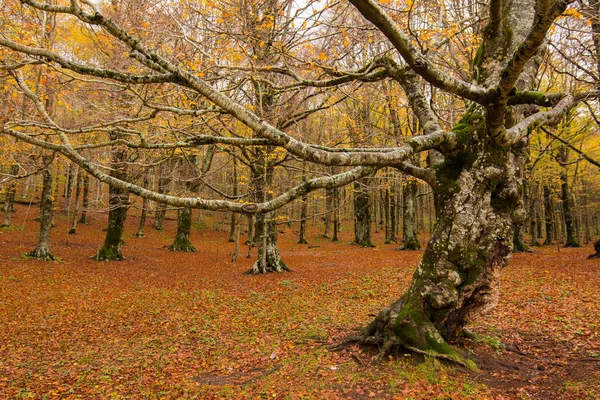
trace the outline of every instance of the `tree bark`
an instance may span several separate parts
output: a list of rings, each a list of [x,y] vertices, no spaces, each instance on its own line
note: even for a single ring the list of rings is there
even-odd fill
[[[36,248],[30,252],[26,253],[27,257],[49,261],[58,259],[52,254],[50,246],[51,230],[53,223],[53,208],[52,187],[53,179],[51,169],[51,164],[52,156],[44,155],[42,159],[43,164],[47,166],[42,170],[43,184],[40,202],[40,215],[39,219],[40,223],[39,239]]]
[[[341,223],[340,212],[341,202],[340,197],[339,188],[334,188],[332,193],[333,199],[333,205],[334,209],[333,216],[333,235],[331,241],[335,242],[339,241],[338,234],[341,229]]]
[[[258,250],[257,259],[250,272],[254,274],[263,273],[288,271],[290,270],[286,263],[282,260],[277,242],[277,235],[276,222],[274,212],[266,214],[259,214],[255,215],[254,233],[254,242]],[[264,155],[260,155],[256,160],[251,170],[253,190],[253,199],[257,202],[265,201],[271,197],[268,190],[272,183],[274,167],[267,164],[264,159]]]
[[[83,189],[82,210],[80,220],[79,218],[79,223],[85,224],[89,223],[88,217],[89,197],[89,174],[84,172]]]
[[[353,243],[365,247],[374,247],[374,246],[371,240],[371,200],[365,179],[362,179],[354,183],[354,229],[355,237]]]
[[[553,211],[552,202],[550,194],[550,188],[546,185],[544,185],[543,190],[544,205],[545,227],[545,239],[543,243],[545,245],[552,245],[554,239],[553,220]]]
[[[16,192],[16,180],[12,179],[14,180],[10,181],[6,190],[5,197],[4,207],[5,217],[3,222],[0,226],[3,228],[10,227],[12,215],[14,211],[14,203]],[[18,174],[19,166],[12,164],[10,170],[10,174],[15,177]]]
[[[308,195],[302,195],[302,203],[300,221],[299,239],[298,244],[308,244],[306,237],[307,216],[308,214]]]
[[[67,234],[75,234],[76,232],[78,219],[79,209],[79,201],[81,190],[81,181],[83,170],[82,172],[78,167],[74,185],[75,189],[75,196],[73,216],[71,228]]]
[[[238,175],[237,160],[234,156],[233,161],[233,196],[237,197],[239,193],[238,184]],[[231,212],[230,226],[230,230],[228,242],[236,242],[235,234],[236,226],[236,214]],[[236,245],[237,247],[237,242]]]
[[[129,206],[129,192],[109,184],[109,209],[107,229],[104,243],[97,253],[95,259],[101,261],[121,260],[124,258],[121,249],[123,233],[125,228],[125,223]],[[126,150],[122,148],[113,148],[110,175],[125,181],[128,179],[125,160],[126,158]],[[111,140],[115,140],[121,135],[111,135]]]
[[[164,220],[166,212],[167,205],[164,203],[158,203],[156,206],[155,216],[153,225],[155,229],[160,231],[164,229]],[[158,193],[163,194],[167,193],[167,187],[171,181],[170,177],[164,175],[172,171],[165,171],[165,168],[161,168],[161,173],[158,179]]]
[[[333,189],[326,189],[325,200],[325,205],[326,211],[324,217],[324,228],[323,237],[327,239],[331,237],[330,235],[332,215],[333,211]]]
[[[192,244],[190,240],[190,236],[192,221],[192,210],[189,208],[180,208],[178,211],[178,216],[177,233],[174,242],[169,249],[173,251],[178,251],[195,252],[196,250]]]
[[[418,188],[418,182],[413,178],[404,179],[405,184],[403,187],[403,236],[401,245],[397,250],[419,250],[421,247],[418,239],[417,218],[417,205],[416,199]]]
[[[568,148],[562,145],[560,157],[563,168],[560,175],[561,185],[561,197],[565,222],[566,240],[564,247],[580,247],[580,245],[576,235],[575,229],[573,212],[571,206],[571,201],[567,171],[565,165],[568,161]]]
[[[138,229],[135,236],[139,238],[145,237],[145,233],[144,233],[147,216],[148,209],[149,205],[149,201],[147,198],[143,198],[142,207],[139,220]],[[144,172],[143,183],[143,187],[146,188],[149,186],[148,174]]]
[[[380,359],[396,346],[427,353],[441,354],[465,364],[464,356],[449,344],[461,335],[464,327],[468,322],[494,308],[498,300],[499,275],[510,257],[514,204],[521,198],[518,188],[521,182],[515,171],[515,155],[506,149],[490,141],[483,148],[475,138],[479,135],[475,133],[459,147],[463,150],[453,156],[449,156],[437,170],[439,215],[433,235],[428,243],[424,256],[415,273],[409,290],[397,301],[382,311],[364,331],[363,341],[382,345]],[[469,121],[482,119],[467,115],[462,119],[469,122],[461,127],[476,132],[486,128]]]

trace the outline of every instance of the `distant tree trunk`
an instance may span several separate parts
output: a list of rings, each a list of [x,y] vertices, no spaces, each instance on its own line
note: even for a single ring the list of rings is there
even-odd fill
[[[73,181],[73,177],[75,166],[74,164],[69,164],[69,166],[67,172],[67,177],[64,189],[63,196],[64,197],[68,199],[72,198],[71,197],[71,193]]]
[[[550,188],[546,185],[544,185],[543,190],[544,207],[545,223],[545,236],[544,245],[551,245],[554,239],[553,222],[553,211],[551,198],[550,193]]]
[[[396,236],[397,220],[397,214],[396,203],[397,199],[396,192],[396,185],[394,180],[394,182],[389,193],[390,196],[388,200],[389,204],[390,227],[389,238],[390,243],[393,242],[397,244],[398,240]]]
[[[382,191],[382,203],[384,207],[383,212],[384,210],[384,229],[385,237],[384,244],[391,244],[390,235],[391,226],[390,221],[390,190],[386,186],[386,189]]]
[[[4,209],[5,215],[4,221],[0,227],[10,227],[11,220],[12,214],[14,211],[14,203],[16,192],[16,187],[17,183],[14,179],[10,181],[6,190],[5,197]],[[10,173],[13,177],[17,175],[19,170],[18,165],[11,165]]]
[[[190,234],[192,222],[192,210],[189,208],[180,208],[178,211],[178,215],[177,234],[174,243],[170,246],[170,250],[174,251],[178,251],[195,252],[196,250],[192,244],[190,240]]]
[[[89,196],[89,174],[88,174],[84,172],[83,187],[83,192],[82,209],[81,216],[79,220],[79,222],[83,224],[87,224],[89,223],[88,218]]]
[[[98,251],[95,258],[100,261],[123,260],[121,248],[123,235],[127,213],[129,206],[129,193],[109,184],[109,209],[107,229],[104,244]],[[127,180],[127,174],[125,161],[126,157],[126,150],[121,148],[113,148],[110,174],[114,177],[123,180]],[[121,135],[111,135],[111,140],[116,140]]]
[[[72,199],[73,192],[73,188],[75,184],[76,178],[76,171],[77,167],[73,164],[69,165],[67,180],[65,190],[65,196],[66,200],[65,201],[63,210],[63,214],[68,214],[70,210]]]
[[[252,217],[248,215],[248,221],[247,219],[248,225],[248,234],[246,242],[247,245],[252,247],[254,244],[254,222]]]
[[[72,223],[71,228],[67,234],[75,234],[76,232],[78,219],[79,209],[79,203],[80,193],[82,172],[78,167],[78,171],[76,175],[75,188],[75,193],[74,210],[72,218]]]
[[[525,182],[522,187],[522,195],[516,205],[517,212],[514,213],[513,224],[514,224],[513,231],[513,252],[530,252],[534,251],[524,242],[524,229],[527,216],[525,209],[525,204],[528,204],[529,198],[529,186],[528,182]],[[522,161],[522,157],[519,157],[520,171],[523,166],[524,162]]]
[[[238,177],[237,164],[237,160],[234,156],[233,161],[233,196],[236,197],[238,196]],[[234,237],[236,228],[236,214],[231,212],[230,229],[229,237],[228,242],[236,242],[236,238]]]
[[[569,187],[567,170],[564,166],[568,161],[568,148],[562,145],[560,157],[563,168],[560,175],[561,185],[561,197],[565,222],[566,240],[564,247],[580,247],[576,234],[575,229],[573,212],[571,208],[571,200]]]
[[[149,201],[147,198],[143,198],[142,207],[139,220],[138,229],[135,236],[139,238],[145,237],[144,233],[147,216],[148,209],[149,205]],[[143,181],[143,187],[148,189],[149,181],[148,174],[144,172]]]
[[[306,230],[308,210],[308,195],[306,194],[302,196],[302,203],[300,220],[300,224],[299,239],[298,244],[308,244],[306,237]]]
[[[366,180],[362,179],[360,181],[354,182],[354,229],[355,237],[353,243],[365,247],[374,247],[374,246],[371,240],[371,200],[369,192],[366,185]]]
[[[418,238],[417,221],[417,209],[416,199],[418,188],[418,184],[416,180],[410,178],[405,180],[405,183],[403,187],[403,236],[401,245],[397,250],[417,250],[421,248]]]
[[[153,225],[155,229],[160,231],[164,229],[164,220],[166,212],[167,205],[164,203],[158,203],[156,206],[155,216]],[[171,171],[166,171],[163,167],[161,173],[158,179],[158,193],[163,194],[167,193],[167,187],[170,182],[170,178],[164,176],[165,173],[169,173]]]
[[[40,215],[39,219],[40,223],[40,230],[38,243],[35,249],[30,252],[26,253],[27,257],[49,261],[57,259],[52,253],[50,247],[50,243],[51,229],[53,225],[53,208],[52,187],[53,179],[51,169],[52,156],[44,155],[42,158],[43,164],[46,166],[42,172],[43,184],[40,202]]]
[[[538,220],[537,215],[538,208],[537,206],[538,190],[537,185],[532,184],[530,193],[529,216],[530,220],[531,246],[539,247],[540,245],[538,240],[537,221]]]
[[[324,217],[324,229],[323,238],[330,238],[331,222],[332,217],[333,201],[333,189],[326,189],[325,202],[325,207],[326,209]]]
[[[333,217],[333,235],[331,241],[335,242],[339,241],[338,234],[341,229],[340,222],[341,224],[340,217],[340,212],[341,202],[340,197],[339,188],[334,188],[332,193],[333,201],[332,203],[334,208]]]

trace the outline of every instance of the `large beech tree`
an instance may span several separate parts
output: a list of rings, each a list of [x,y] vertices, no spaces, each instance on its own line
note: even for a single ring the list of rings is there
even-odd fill
[[[463,355],[449,344],[461,334],[466,324],[497,305],[499,275],[510,257],[514,223],[520,218],[521,170],[532,127],[557,123],[567,111],[583,100],[597,96],[594,86],[584,87],[577,93],[549,93],[518,90],[518,84],[546,39],[554,22],[567,8],[568,0],[489,0],[488,5],[476,4],[469,20],[481,24],[482,30],[474,29],[476,48],[467,64],[455,59],[451,69],[441,62],[443,47],[455,45],[451,39],[441,41],[426,49],[426,41],[415,41],[402,18],[402,5],[386,2],[385,7],[372,0],[348,0],[351,4],[381,35],[372,42],[379,47],[378,55],[363,66],[350,71],[327,66],[293,70],[287,65],[260,65],[261,69],[280,73],[291,87],[324,87],[389,79],[404,91],[408,103],[423,132],[392,148],[332,148],[305,141],[283,131],[267,116],[236,100],[232,88],[219,85],[217,77],[209,79],[206,72],[186,67],[184,56],[158,41],[144,38],[131,22],[120,24],[118,15],[103,14],[73,0],[68,4],[52,5],[32,0],[22,0],[26,10],[60,14],[59,22],[84,26],[129,53],[128,63],[106,65],[94,60],[86,60],[68,52],[54,52],[23,41],[6,31],[0,38],[0,46],[11,56],[3,62],[15,68],[35,68],[37,64],[57,65],[79,79],[102,80],[130,87],[146,85],[181,88],[204,99],[205,108],[188,110],[188,115],[199,117],[212,112],[233,117],[252,134],[244,136],[196,136],[191,140],[172,143],[157,143],[129,137],[105,144],[149,150],[215,144],[237,146],[264,146],[283,149],[291,156],[304,162],[339,167],[343,172],[330,176],[312,177],[271,198],[251,202],[166,195],[143,188],[104,171],[97,162],[83,156],[70,137],[75,131],[57,121],[48,122],[49,116],[38,106],[45,122],[37,124],[38,129],[53,132],[52,141],[45,141],[26,133],[16,119],[4,123],[2,132],[29,143],[60,153],[98,179],[124,191],[173,206],[261,215],[272,212],[312,190],[342,186],[372,174],[382,167],[394,167],[429,183],[436,195],[438,222],[409,288],[397,301],[382,311],[364,331],[361,341],[382,345],[381,357],[396,346],[450,358],[465,363]],[[464,110],[451,127],[440,121],[430,101],[432,89],[453,96],[465,104]],[[435,160],[428,169],[410,163],[415,154],[435,150]],[[535,105],[536,111],[518,121],[508,122],[514,106]],[[173,108],[153,106],[153,114],[173,112]],[[432,12],[432,19],[439,11],[424,7],[423,12]]]

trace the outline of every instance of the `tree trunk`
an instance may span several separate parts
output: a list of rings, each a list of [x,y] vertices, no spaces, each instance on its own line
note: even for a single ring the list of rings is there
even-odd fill
[[[472,139],[476,143],[465,142],[461,152],[447,159],[437,170],[437,176],[440,186],[437,192],[440,206],[439,215],[433,235],[428,244],[422,260],[414,274],[411,286],[405,294],[388,308],[384,309],[364,331],[363,341],[382,345],[380,359],[397,346],[424,353],[441,354],[465,364],[469,364],[460,352],[448,344],[462,334],[464,326],[473,319],[488,312],[497,304],[499,276],[510,256],[514,206],[520,197],[519,189],[519,177],[514,173],[515,155],[491,141],[486,143],[487,152]]]
[[[538,215],[537,211],[538,211],[537,202],[539,190],[536,184],[531,184],[530,196],[529,197],[530,202],[529,207],[530,228],[531,240],[531,246],[539,247],[538,234],[537,227]]]
[[[340,225],[341,224],[340,217],[340,211],[341,203],[339,191],[339,188],[334,188],[332,193],[333,199],[333,205],[334,209],[333,216],[333,235],[331,241],[335,242],[339,241],[338,234],[341,228]]]
[[[73,216],[71,228],[67,234],[75,234],[76,232],[78,219],[79,209],[79,201],[81,189],[81,179],[83,171],[82,172],[78,167],[77,171],[75,184],[75,196]]]
[[[101,261],[123,260],[121,248],[123,235],[127,213],[129,206],[129,193],[112,185],[109,185],[109,209],[107,230],[104,243],[97,253],[95,259]],[[113,148],[111,176],[127,181],[126,162],[125,164],[126,154],[126,150],[121,148]],[[110,135],[112,140],[119,138],[119,135]]]
[[[543,243],[545,245],[552,245],[554,237],[553,222],[553,211],[551,199],[550,194],[550,188],[546,185],[544,185],[543,190],[544,207],[545,223],[545,239]]]
[[[374,247],[374,246],[371,240],[371,201],[369,192],[365,183],[367,181],[363,179],[354,183],[354,229],[355,237],[353,243],[365,247]]]
[[[12,214],[14,211],[14,203],[16,192],[16,180],[14,179],[10,181],[6,190],[4,206],[5,217],[3,223],[0,227],[10,227],[11,220]],[[11,165],[10,172],[11,176],[17,176],[19,168],[18,165]]]
[[[388,200],[389,206],[389,217],[390,221],[389,236],[389,242],[397,243],[398,241],[396,234],[397,221],[396,214],[397,214],[396,207],[396,190],[395,179],[391,185],[391,189],[389,192],[389,196]]]
[[[277,237],[276,222],[271,213],[268,215],[262,214],[256,215],[255,220],[256,220],[254,228],[257,236],[255,243],[258,249],[258,254],[257,259],[250,272],[254,274],[262,273],[290,271],[289,267],[286,264],[281,258],[279,249],[277,245]]]
[[[237,160],[234,156],[233,161],[233,196],[237,197],[239,193],[238,184]],[[236,227],[236,214],[232,212],[230,223],[230,232],[228,242],[236,242],[236,240],[234,236]],[[236,244],[237,247],[237,242]]]
[[[52,187],[53,179],[51,169],[51,163],[52,157],[45,154],[42,158],[43,165],[47,165],[42,172],[43,184],[40,202],[40,215],[39,219],[40,223],[40,230],[38,243],[35,249],[30,252],[26,253],[27,257],[49,261],[57,259],[51,252],[50,243],[51,229],[53,225],[53,208]]]
[[[89,196],[89,174],[88,174],[84,172],[83,189],[82,209],[81,216],[79,220],[79,223],[85,224],[89,224],[88,218]]]
[[[306,194],[302,196],[302,203],[300,220],[300,224],[299,239],[298,244],[308,244],[306,237],[306,230],[308,210],[308,195]]]
[[[195,252],[196,250],[192,244],[190,240],[190,234],[192,222],[192,210],[189,208],[180,208],[178,211],[178,215],[177,234],[174,242],[169,249],[173,251],[178,251]]]
[[[147,198],[143,198],[142,207],[137,231],[135,236],[139,238],[145,237],[144,233],[148,209],[149,205],[149,201]],[[145,173],[143,179],[143,187],[146,188],[149,186],[149,181],[147,173]]]
[[[254,274],[263,273],[288,271],[290,270],[280,256],[280,252],[277,243],[277,233],[275,215],[273,212],[267,215],[263,214],[259,214],[255,216],[254,234],[254,243],[258,249],[258,254],[257,259],[250,272]],[[272,183],[274,167],[266,165],[263,157],[259,157],[256,162],[252,170],[253,196],[255,202],[263,202],[267,200],[271,197],[267,190]]]
[[[156,207],[155,216],[153,225],[155,229],[160,231],[164,229],[164,220],[166,212],[167,205],[163,203],[158,203]],[[158,179],[158,193],[163,194],[167,193],[167,187],[170,182],[170,178],[163,175],[170,172],[163,169],[161,169],[161,174]]]
[[[401,245],[397,250],[419,250],[421,247],[418,239],[417,220],[417,205],[416,199],[418,188],[417,180],[410,178],[404,180],[405,184],[403,187],[403,236]]]
[[[324,218],[324,229],[323,238],[330,238],[331,222],[332,217],[333,201],[333,189],[326,189],[325,203],[326,211]]]
[[[573,213],[571,206],[571,201],[567,171],[564,165],[560,175],[561,185],[561,197],[565,222],[566,240],[564,247],[580,247],[576,234]],[[561,163],[566,164],[568,161],[568,149],[564,145],[561,149]]]

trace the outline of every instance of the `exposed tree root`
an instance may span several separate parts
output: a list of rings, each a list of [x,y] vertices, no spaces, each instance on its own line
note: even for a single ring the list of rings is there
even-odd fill
[[[197,250],[196,249],[188,239],[184,238],[176,238],[174,242],[170,247],[169,245],[169,250],[174,251],[190,252],[194,252]]]
[[[24,254],[23,256],[27,258],[36,259],[46,261],[57,261],[60,259],[51,253],[49,249],[45,248],[37,248]]]
[[[379,353],[373,362],[375,364],[379,364],[389,355],[393,354],[395,350],[402,349],[408,350],[409,352],[447,361],[451,362],[471,370],[478,370],[474,361],[466,358],[461,352],[448,345],[453,351],[448,354],[438,352],[434,350],[426,350],[403,343],[397,341],[398,338],[386,340],[382,342],[382,339],[376,336],[370,336],[363,334],[356,336],[352,336],[345,339],[340,343],[327,347],[331,351],[340,351],[346,349],[349,345],[358,343],[363,345],[380,347]]]

